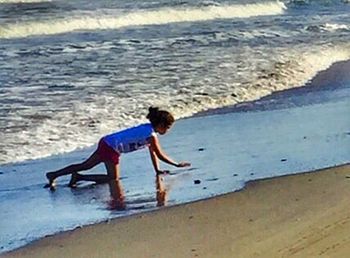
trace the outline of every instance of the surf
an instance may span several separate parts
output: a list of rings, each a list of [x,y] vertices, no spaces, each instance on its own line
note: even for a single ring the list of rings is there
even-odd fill
[[[148,11],[137,11],[124,14],[118,14],[118,18],[110,14],[99,14],[96,12],[88,16],[73,17],[69,17],[58,19],[30,22],[22,22],[14,24],[8,24],[0,27],[0,38],[4,38],[8,39],[44,35],[50,35],[80,31],[85,31],[117,29],[134,26],[162,25],[167,24],[185,22],[194,22],[223,19],[248,18],[254,16],[276,15],[281,14],[286,10],[286,6],[280,2],[268,2],[263,3],[236,5],[210,6],[186,8],[164,8]]]
[[[36,3],[47,2],[51,2],[51,0],[0,0],[0,4],[16,4],[25,3],[23,4],[32,3]]]
[[[222,74],[226,79],[221,81],[219,89],[213,80],[207,88],[208,82],[213,79],[209,76],[205,81],[198,83],[195,88],[192,84],[183,84],[181,88],[167,95],[169,88],[163,89],[159,88],[145,92],[137,88],[128,87],[128,94],[132,95],[137,102],[131,100],[128,96],[124,97],[120,95],[96,95],[93,100],[94,104],[81,98],[77,99],[72,109],[58,112],[27,129],[22,129],[21,134],[15,131],[6,133],[6,138],[1,142],[11,150],[17,151],[9,151],[0,157],[0,164],[40,158],[72,151],[81,148],[92,146],[102,135],[144,122],[144,115],[143,110],[147,109],[150,104],[149,99],[157,98],[157,106],[168,106],[171,102],[171,111],[177,119],[188,117],[205,110],[217,108],[255,100],[268,95],[274,92],[303,86],[321,71],[326,70],[334,63],[350,59],[350,45],[345,43],[334,46],[321,46],[310,49],[308,45],[300,46],[296,49],[277,49],[275,53],[271,53],[267,66],[248,70],[248,67],[252,67],[259,53],[251,50],[244,54],[240,62],[241,68],[236,68],[235,72],[243,77],[229,76]],[[219,74],[219,71],[230,70],[236,63],[228,63],[218,66],[218,70],[212,72]],[[25,142],[20,148],[12,143]],[[114,113],[117,102],[119,106],[118,112]],[[77,121],[72,124],[72,117]],[[243,83],[240,78],[246,78]],[[236,56],[232,60],[239,60]]]

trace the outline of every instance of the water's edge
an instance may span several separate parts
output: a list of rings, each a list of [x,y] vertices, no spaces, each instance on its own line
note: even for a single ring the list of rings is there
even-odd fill
[[[208,111],[205,115],[201,114],[178,121],[174,133],[161,140],[169,154],[178,158],[190,158],[193,164],[194,171],[189,171],[173,176],[165,177],[165,187],[170,187],[167,207],[189,203],[244,189],[249,182],[299,173],[311,172],[322,168],[338,166],[350,162],[345,150],[341,148],[330,157],[325,150],[333,149],[341,141],[345,147],[349,137],[345,122],[337,123],[338,127],[321,130],[315,134],[315,129],[319,128],[319,124],[312,124],[308,116],[318,116],[322,122],[337,119],[334,115],[340,111],[339,118],[346,117],[345,111],[348,104],[350,81],[347,73],[350,61],[335,63],[331,68],[318,74],[306,87],[276,93],[254,102],[241,103],[232,107]],[[149,174],[150,167],[143,161],[148,158],[147,152],[123,157],[125,164],[122,170],[126,178],[122,182],[127,190],[126,195],[131,207],[127,212],[115,214],[106,212],[103,203],[109,193],[106,188],[89,188],[71,192],[60,186],[56,194],[49,194],[40,187],[45,180],[44,173],[53,166],[59,167],[78,159],[90,152],[91,148],[42,159],[0,166],[0,170],[6,172],[0,175],[5,180],[0,192],[4,198],[9,194],[14,198],[13,203],[2,204],[4,210],[10,210],[1,220],[5,221],[7,216],[15,217],[18,211],[14,209],[11,215],[11,209],[27,195],[23,210],[32,208],[30,201],[35,201],[38,211],[49,217],[50,211],[58,214],[62,227],[53,229],[47,234],[29,232],[26,242],[4,251],[9,251],[30,243],[48,235],[53,235],[84,226],[107,222],[112,219],[133,216],[145,212],[157,210],[157,206],[148,204],[147,196],[153,195],[154,191]],[[85,217],[82,221],[72,221],[64,216],[64,209],[85,208]],[[207,128],[197,133],[198,138],[194,139],[191,127],[202,128],[208,124],[213,124],[215,128]],[[303,120],[305,124],[304,132],[296,133],[293,129]],[[230,135],[229,143],[232,148],[223,148],[229,140],[217,134]],[[16,184],[12,182],[20,172],[22,176]],[[239,140],[245,132],[247,141],[244,143]],[[72,216],[80,216],[79,211],[72,210]],[[28,220],[21,223],[31,223],[31,214],[28,212]],[[202,180],[199,186],[193,184],[193,180]],[[302,152],[298,154],[292,151],[301,147]],[[265,153],[267,144],[273,149]],[[311,153],[317,145],[317,153]],[[131,208],[136,202],[137,210]],[[34,229],[43,225],[33,225]],[[321,159],[327,155],[327,160]],[[203,147],[204,151],[197,151]],[[238,174],[232,177],[233,172]],[[268,119],[275,122],[271,124]],[[305,111],[310,115],[305,116]]]

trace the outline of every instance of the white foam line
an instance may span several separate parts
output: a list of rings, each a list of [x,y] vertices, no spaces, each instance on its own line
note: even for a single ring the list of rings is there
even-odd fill
[[[47,2],[51,2],[51,0],[0,0],[0,4],[2,3],[6,3],[4,4],[8,3],[12,4],[17,3],[32,3]]]
[[[91,104],[80,103],[67,112],[58,113],[54,119],[47,121],[37,128],[17,133],[15,137],[9,140],[18,143],[27,141],[27,145],[18,148],[14,145],[10,147],[18,149],[0,158],[0,163],[16,162],[25,160],[38,158],[70,151],[80,147],[86,147],[96,143],[99,137],[107,133],[145,121],[145,113],[150,105],[160,106],[173,112],[176,118],[192,116],[192,114],[212,108],[222,107],[240,102],[255,100],[276,91],[302,86],[319,72],[326,69],[336,62],[350,59],[349,43],[344,45],[318,47],[311,50],[306,46],[297,49],[279,50],[280,56],[275,58],[268,70],[263,72],[265,76],[259,77],[259,68],[255,72],[255,76],[245,83],[238,83],[237,87],[229,83],[225,84],[224,92],[235,92],[235,97],[230,94],[220,95],[211,94],[207,96],[197,96],[195,92],[190,91],[174,92],[175,96],[171,94],[155,95],[151,93],[145,93],[135,98],[118,99],[118,112],[115,112],[115,98],[107,96],[100,96]],[[100,124],[96,124],[95,128],[91,129],[86,123],[97,118],[103,118]],[[6,146],[11,144],[4,139]],[[58,138],[52,140],[54,135]]]
[[[47,35],[65,33],[80,30],[94,30],[115,29],[132,26],[157,25],[180,22],[185,22],[202,21],[220,19],[247,18],[253,16],[276,15],[281,14],[286,8],[284,4],[280,2],[267,2],[269,3],[257,4],[238,5],[212,6],[199,8],[183,9],[163,9],[152,11],[140,11],[131,13],[118,17],[103,16],[97,17],[79,17],[68,19],[25,23],[11,24],[0,27],[0,38],[6,38],[25,37],[39,35]]]

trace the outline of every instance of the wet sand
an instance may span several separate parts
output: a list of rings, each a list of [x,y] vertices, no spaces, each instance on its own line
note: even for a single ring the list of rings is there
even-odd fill
[[[156,211],[115,220],[48,237],[12,252],[3,255],[3,257],[147,257],[304,257],[346,257],[350,252],[350,164],[308,173],[250,182],[241,191],[193,203],[171,207],[166,207]]]
[[[252,181],[241,191],[187,204],[167,207],[166,200],[161,198],[187,200],[193,192],[200,193],[225,188],[228,192],[237,189],[235,184],[231,185],[232,173],[242,173],[233,175],[236,181],[240,178],[246,180],[312,170],[316,168],[346,163],[349,159],[348,144],[349,135],[348,98],[350,61],[336,64],[326,71],[319,74],[308,87],[281,92],[253,103],[246,103],[230,108],[208,112],[219,115],[203,117],[204,124],[211,124],[213,128],[202,127],[201,117],[184,120],[178,123],[178,136],[169,136],[167,150],[196,162],[200,169],[165,179],[163,183],[171,188],[166,194],[157,192],[158,206],[166,205],[156,211],[120,218],[47,237],[9,253],[1,253],[1,257],[191,257],[346,257],[350,252],[350,201],[348,197],[350,192],[350,164],[302,174]],[[67,213],[73,217],[77,215],[91,217],[91,212],[100,212],[102,208],[86,205],[96,191],[102,201],[109,190],[99,188],[84,192],[83,199],[79,199],[79,192],[66,191],[61,187],[58,196],[52,196],[36,188],[29,182],[30,192],[17,192],[23,202],[22,212],[27,224],[22,223],[24,232],[31,226],[36,229],[36,222],[44,220],[55,223],[54,213]],[[30,213],[35,205],[38,214],[43,211],[50,210],[44,217],[38,218]],[[130,158],[133,166],[138,167],[136,162],[145,163],[142,155]],[[44,175],[36,175],[24,180],[36,182]],[[134,188],[126,178],[122,183],[127,185],[126,189],[132,192]],[[56,206],[57,200],[67,202],[72,197],[70,205]],[[235,144],[227,146],[229,132],[235,130],[230,141]],[[211,146],[204,151],[192,153],[198,147]],[[23,167],[31,171],[43,171],[27,165]],[[199,127],[194,138],[191,133],[193,126]],[[147,181],[141,181],[142,189],[149,185],[153,185]],[[55,160],[50,160],[38,166],[52,165]],[[7,187],[12,182],[11,173],[8,173]],[[193,184],[193,179],[201,179],[199,184]],[[138,174],[137,180],[149,177]],[[268,112],[256,112],[240,113],[240,111],[262,111]],[[174,141],[181,146],[181,151],[174,145]],[[12,225],[8,219],[7,227],[11,230]],[[3,223],[9,216],[4,213]],[[11,203],[8,209],[18,206]],[[126,166],[126,171],[135,172]],[[56,202],[52,202],[51,197],[56,197]],[[58,227],[63,222],[56,220]],[[12,221],[18,221],[14,215]],[[251,133],[243,136],[250,129]],[[262,154],[251,156],[256,152]],[[33,196],[27,195],[34,192]]]

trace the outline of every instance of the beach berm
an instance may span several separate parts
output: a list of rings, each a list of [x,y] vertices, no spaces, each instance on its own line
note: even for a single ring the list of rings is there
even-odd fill
[[[350,164],[306,173],[250,182],[242,191],[178,206],[164,208],[159,210],[82,228],[43,239],[28,246],[3,255],[3,257],[121,257],[224,257],[333,257],[346,257],[350,252],[350,212],[349,208],[350,182]]]

